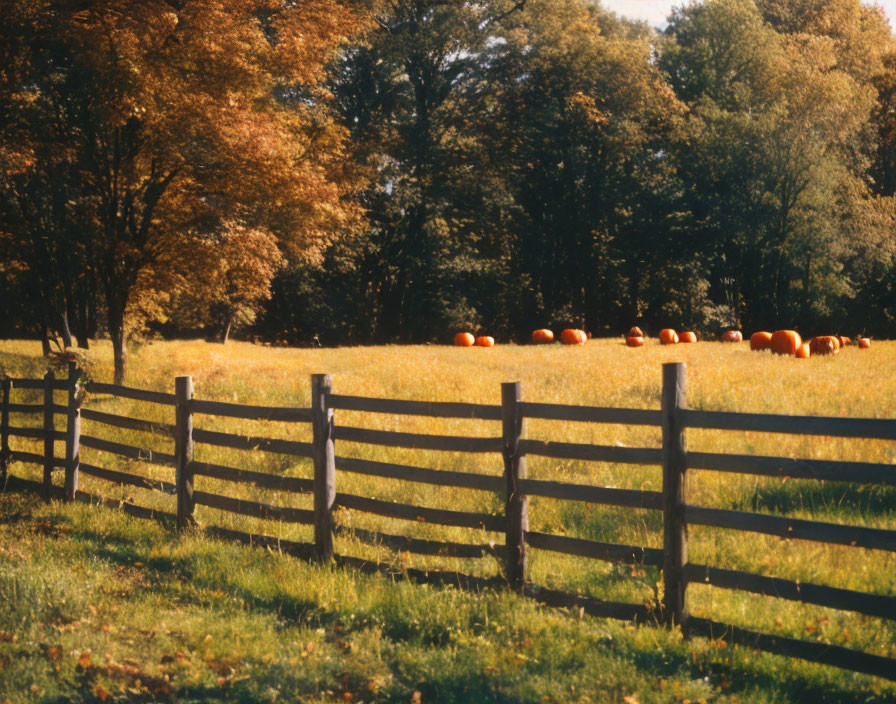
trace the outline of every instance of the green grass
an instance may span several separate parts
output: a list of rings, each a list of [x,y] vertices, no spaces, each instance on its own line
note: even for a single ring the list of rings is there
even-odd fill
[[[605,621],[540,607],[505,593],[468,594],[313,566],[273,553],[225,545],[97,508],[41,504],[6,494],[0,546],[0,596],[14,607],[0,617],[0,695],[15,701],[88,701],[100,691],[125,700],[302,700],[407,701],[419,690],[424,701],[621,701],[626,695],[647,701],[888,701],[896,699],[893,683],[698,639],[686,642],[664,628]],[[146,345],[132,355],[128,385],[171,391],[176,374],[193,375],[197,398],[274,405],[307,406],[310,373],[331,372],[337,393],[412,399],[500,403],[500,381],[521,380],[524,400],[657,409],[662,361],[687,361],[689,406],[717,410],[893,417],[895,343],[878,343],[868,352],[849,347],[836,357],[795,360],[748,352],[746,345],[702,344],[629,350],[614,340],[600,340],[581,348],[507,346],[486,350],[428,346],[299,350],[184,342]],[[691,561],[888,595],[896,594],[896,561],[892,554],[696,527],[689,536]],[[688,500],[697,504],[896,529],[894,489],[693,472]],[[692,613],[762,631],[828,642],[895,657],[896,627],[884,620],[694,585],[689,596]],[[534,497],[529,508],[532,530],[661,548],[661,518],[656,512],[615,509]],[[659,594],[660,572],[532,551],[530,576],[537,584],[638,604]],[[689,430],[691,449],[896,463],[893,443]],[[500,496],[383,480],[339,472],[337,490],[429,506],[501,513]],[[529,458],[530,477],[631,488],[661,489],[660,468]],[[529,420],[528,438],[658,447],[660,429]],[[501,474],[498,456],[411,451],[341,443],[336,453],[445,469]],[[337,424],[444,434],[498,435],[499,422],[394,417],[337,411]],[[493,576],[499,569],[493,557],[474,560],[414,556],[363,545],[348,536],[337,537],[337,552],[408,566]],[[340,511],[339,523],[396,534],[479,543],[502,536]],[[310,462],[280,456],[197,446],[197,459],[295,476],[311,476]],[[198,507],[200,522],[310,541],[311,528],[258,521]],[[197,427],[308,441],[308,426],[197,418]],[[39,376],[45,367],[36,343],[0,342],[0,365],[13,375]],[[121,488],[84,476],[83,490],[172,512],[174,498],[137,489]],[[310,499],[198,477],[197,489],[310,508]],[[97,396],[89,407],[171,423],[173,409]],[[82,432],[171,453],[171,441],[85,422]],[[84,461],[171,481],[172,471],[84,449]],[[90,354],[92,376],[110,381],[110,349],[102,344]],[[36,479],[40,469],[17,463],[14,474]],[[15,402],[36,401],[40,395],[17,392]],[[88,668],[76,668],[83,650],[91,651]],[[40,452],[40,445],[17,441],[15,447]]]

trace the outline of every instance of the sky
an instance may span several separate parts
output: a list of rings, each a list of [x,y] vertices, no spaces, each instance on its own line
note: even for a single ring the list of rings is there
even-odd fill
[[[653,26],[662,26],[672,7],[684,4],[683,0],[602,0],[602,4],[618,14],[632,18],[646,20]],[[896,0],[879,0],[875,4],[882,6],[893,27],[896,16]]]

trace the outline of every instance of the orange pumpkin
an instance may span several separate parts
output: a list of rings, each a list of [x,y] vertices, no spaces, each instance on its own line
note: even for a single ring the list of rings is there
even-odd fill
[[[809,343],[803,343],[799,348],[796,353],[795,357],[802,359],[807,359],[811,357],[811,352]]]
[[[474,336],[470,333],[466,332],[462,332],[455,335],[454,340],[454,346],[469,347],[474,345],[475,340]]]
[[[796,331],[790,330],[779,330],[772,334],[770,344],[770,348],[773,353],[781,355],[794,356],[802,344],[802,340],[800,336]]]
[[[635,326],[630,329],[627,337],[642,337],[643,339],[644,334],[640,327]]]
[[[643,336],[631,336],[631,335],[626,338],[626,345],[629,347],[640,347],[644,345],[644,340]]]
[[[871,341],[870,338],[864,337],[859,339],[858,344],[859,349],[869,349],[871,345]]]
[[[734,343],[743,341],[743,336],[741,332],[737,330],[729,330],[722,334],[721,339],[722,342],[730,342]]]
[[[679,337],[674,329],[664,329],[659,332],[659,337],[661,344],[666,345],[671,344],[675,344],[679,342]]]
[[[552,331],[548,329],[539,329],[534,331],[531,336],[531,339],[534,344],[546,344],[554,341],[554,335]]]
[[[809,341],[810,349],[813,354],[822,355],[839,353],[840,345],[839,339],[835,336],[816,336]]]
[[[693,343],[697,342],[697,337],[696,333],[689,331],[680,334],[679,339],[679,343]]]
[[[752,334],[750,340],[750,349],[753,351],[760,351],[770,349],[772,336],[772,333],[764,331],[760,331]]]
[[[493,337],[489,336],[480,336],[475,339],[475,345],[482,347],[492,347],[495,345],[495,341]]]
[[[583,330],[577,329],[564,329],[561,333],[560,338],[561,342],[566,345],[584,345],[588,339],[587,335]]]

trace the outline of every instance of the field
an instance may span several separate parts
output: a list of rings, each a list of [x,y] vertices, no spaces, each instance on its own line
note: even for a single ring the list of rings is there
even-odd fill
[[[674,630],[590,618],[573,611],[546,609],[502,591],[471,594],[310,565],[281,555],[219,543],[94,507],[50,505],[8,494],[1,497],[0,598],[12,607],[0,612],[0,695],[18,701],[152,700],[289,701],[623,701],[894,701],[894,683],[699,639],[684,642]],[[128,386],[173,392],[175,375],[192,375],[197,399],[307,407],[311,373],[330,373],[337,393],[403,399],[500,403],[500,381],[520,381],[525,401],[658,409],[663,361],[687,362],[689,408],[748,412],[884,417],[896,416],[896,343],[878,342],[869,351],[849,347],[836,356],[798,360],[750,352],[747,343],[624,347],[620,340],[593,340],[582,348],[500,346],[490,349],[431,346],[300,350],[193,342],[151,343],[131,351]],[[896,558],[893,554],[696,527],[690,531],[690,561],[891,596],[896,594]],[[891,488],[692,472],[688,503],[896,529],[896,491]],[[896,624],[877,618],[693,585],[688,593],[692,613],[762,631],[827,642],[896,658]],[[610,508],[532,497],[529,510],[531,530],[641,546],[662,547],[662,516],[656,511]],[[653,600],[661,589],[660,572],[532,551],[529,576],[536,584],[634,604]],[[896,463],[893,442],[688,430],[689,450]],[[338,472],[336,490],[428,506],[500,513],[502,498],[485,492],[439,488]],[[529,477],[626,488],[661,489],[661,468],[529,458]],[[529,420],[525,432],[529,438],[658,448],[660,429]],[[410,451],[338,442],[336,453],[441,469],[501,474],[500,456]],[[454,435],[500,436],[500,422],[417,418],[337,411],[336,424]],[[497,560],[412,556],[362,544],[348,531],[337,536],[336,551],[406,567],[452,570],[488,578],[500,569]],[[495,534],[392,520],[344,510],[337,516],[341,525],[416,537],[486,544]],[[197,446],[195,459],[300,477],[311,477],[311,463],[269,454]],[[312,529],[250,519],[199,507],[200,522],[307,542]],[[39,376],[46,369],[37,343],[0,341],[0,367],[12,376]],[[309,427],[202,417],[196,427],[309,441]],[[82,477],[83,490],[173,512],[174,498]],[[196,489],[307,508],[311,500],[199,477]],[[88,407],[171,423],[174,411],[125,399],[89,398]],[[171,453],[171,441],[85,422],[84,433]],[[84,460],[171,481],[172,470],[133,463],[85,449]],[[111,381],[111,348],[101,343],[89,353],[89,372],[96,381]],[[18,463],[12,473],[36,479],[40,469]],[[41,450],[14,437],[15,448]],[[16,402],[38,401],[22,391]]]

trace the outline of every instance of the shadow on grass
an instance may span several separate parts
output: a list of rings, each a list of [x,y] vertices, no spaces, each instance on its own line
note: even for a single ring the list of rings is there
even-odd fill
[[[876,485],[853,485],[836,482],[824,482],[795,480],[784,484],[759,488],[748,498],[734,504],[732,508],[743,510],[761,510],[767,512],[786,515],[796,512],[817,512],[823,514],[848,518],[859,519],[863,516],[882,516],[893,515],[896,504],[896,487],[891,487]]]
[[[159,545],[160,536],[140,537],[113,529],[108,534],[86,529],[72,529],[73,519],[57,511],[40,517],[40,521],[59,528],[48,534],[80,542],[90,554],[111,564],[129,566],[141,561],[151,574],[147,585],[138,589],[157,597],[161,589],[174,605],[215,609],[211,593],[222,591],[240,601],[244,608],[266,611],[285,621],[338,631],[346,637],[355,629],[367,628],[365,621],[354,621],[341,611],[327,611],[313,599],[302,599],[275,589],[265,596],[256,595],[245,585],[237,583],[242,574],[235,572],[233,580],[220,569],[207,577],[199,575],[200,559],[227,559],[226,554],[217,555],[205,553],[180,557],[153,556],[153,548]],[[724,693],[779,692],[786,701],[809,701],[822,703],[886,701],[886,692],[876,701],[866,688],[849,689],[833,686],[808,675],[790,674],[784,679],[772,670],[772,661],[757,659],[755,667],[724,663],[721,655],[693,657],[687,648],[639,647],[623,639],[604,638],[598,643],[615,657],[644,673],[660,678],[689,677],[692,681],[709,677],[708,684],[724,689]],[[512,697],[501,692],[511,676],[506,673],[493,678],[471,668],[455,670],[448,668],[431,674],[425,683],[418,685],[425,701],[460,702],[535,702],[539,699]],[[215,701],[257,701],[262,686],[256,682],[236,685],[232,688],[186,686],[174,688],[161,699]],[[420,633],[410,614],[406,623],[400,617],[383,626],[383,634],[392,641],[424,643],[432,647],[440,647],[450,642],[447,632],[441,633],[440,624],[432,624],[431,632]],[[0,498],[1,514],[6,522],[33,527],[40,502],[4,495]],[[252,666],[259,678],[275,675],[276,666],[256,663]],[[127,702],[159,701],[159,693],[135,694],[127,696]],[[175,544],[180,538],[169,529],[161,537],[161,541]],[[293,672],[294,686],[300,688],[309,685]],[[532,665],[531,677],[542,676],[542,668]],[[197,590],[209,592],[210,598],[197,600]],[[189,582],[192,590],[182,590],[178,585]]]

